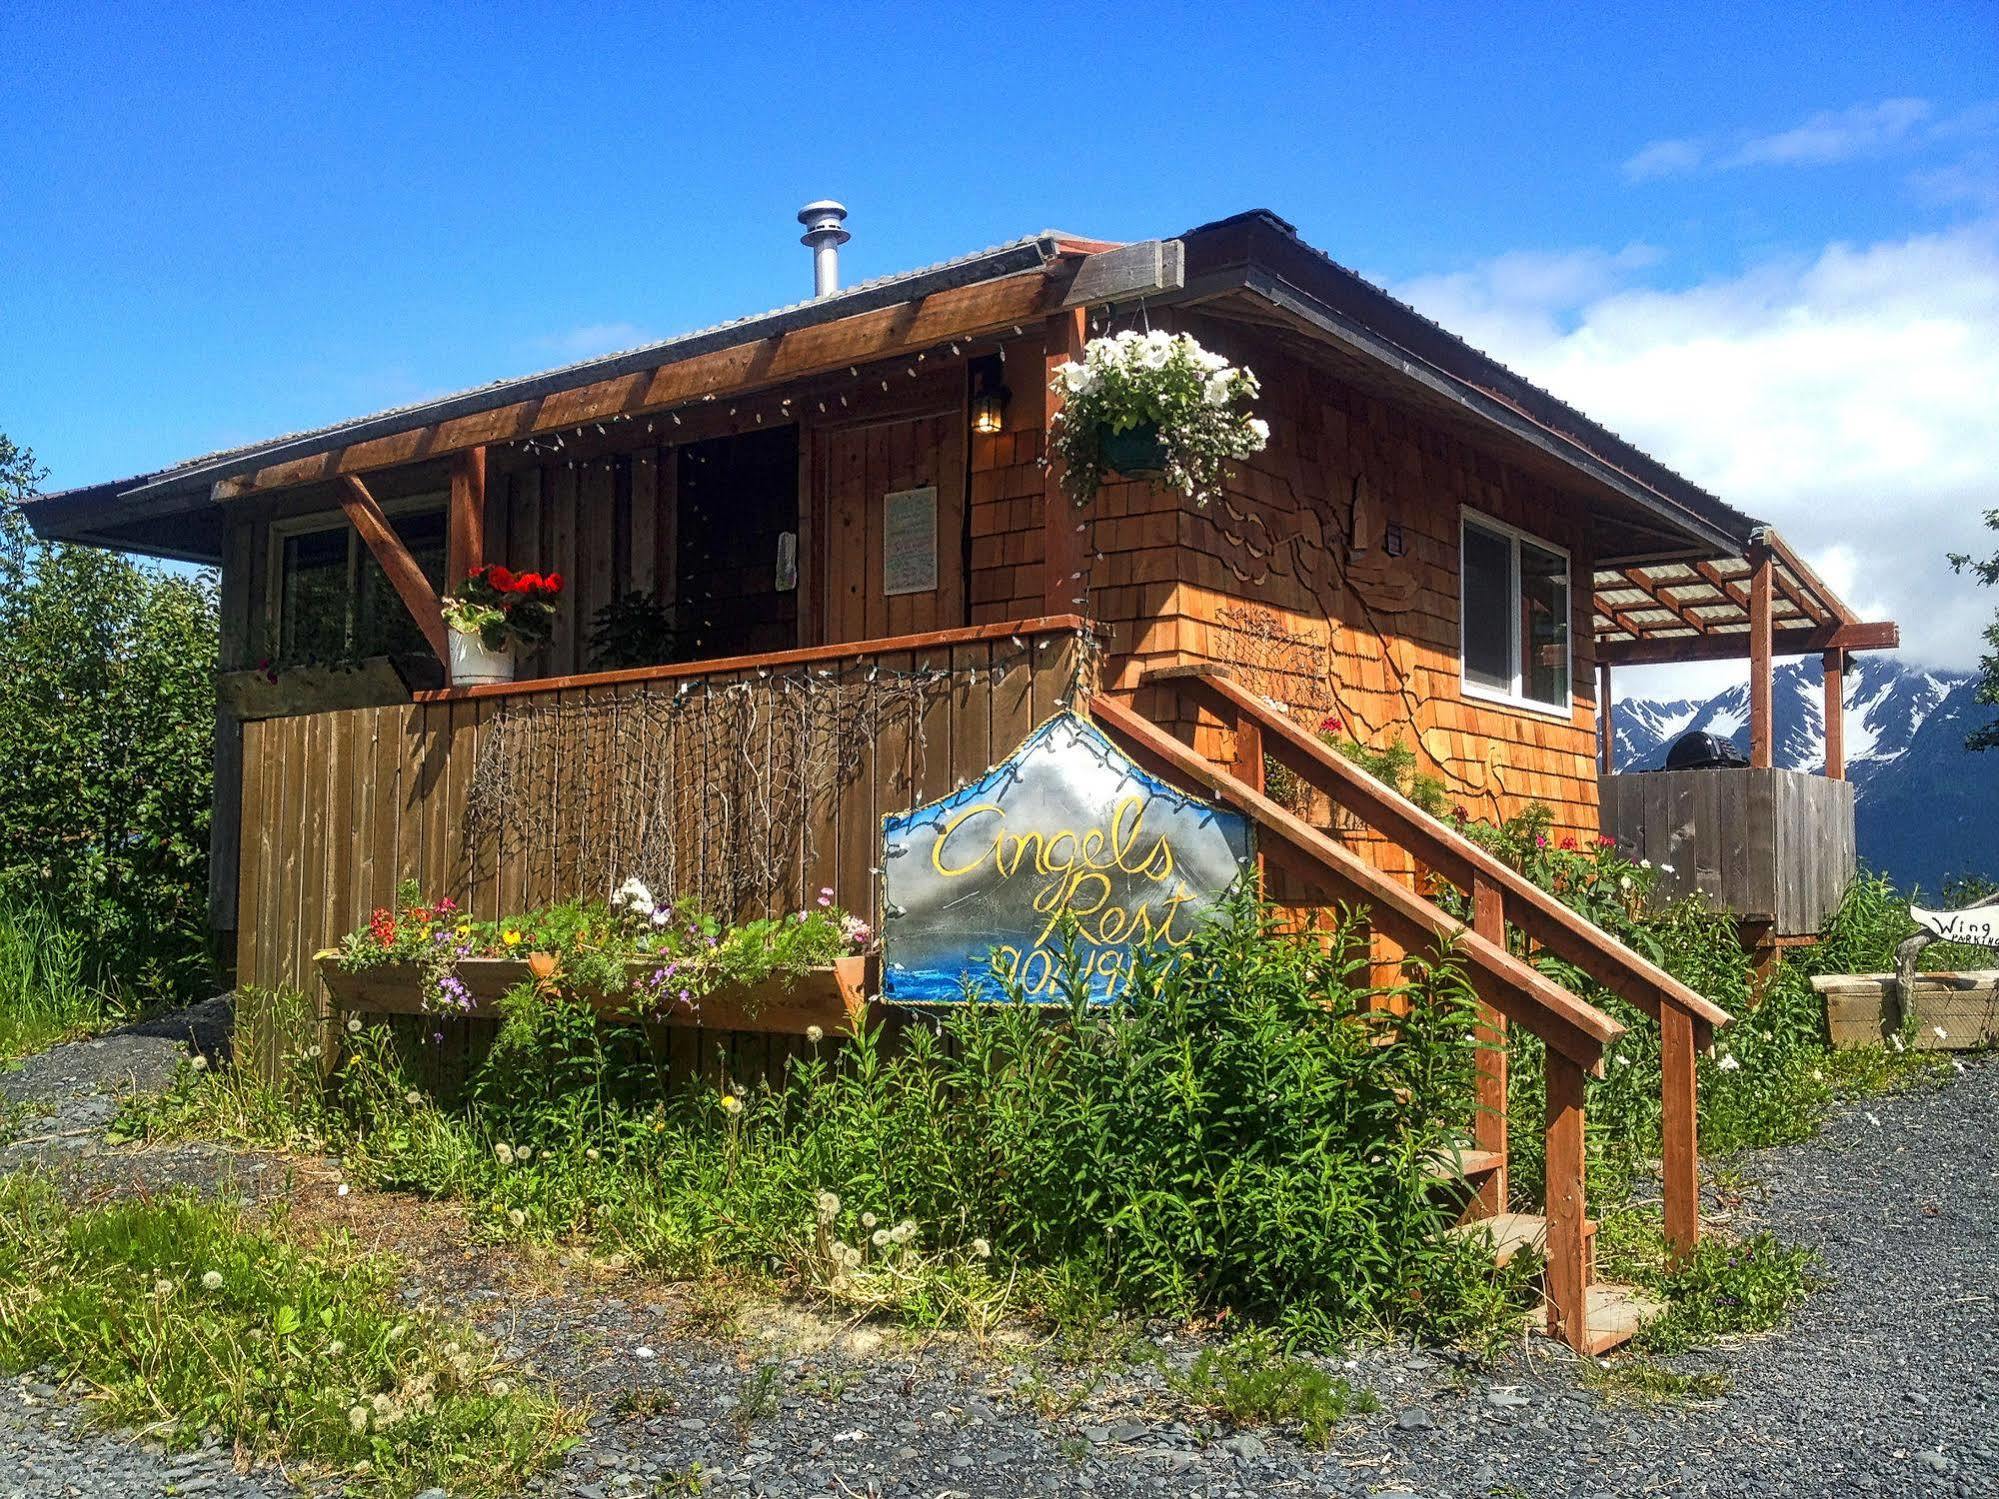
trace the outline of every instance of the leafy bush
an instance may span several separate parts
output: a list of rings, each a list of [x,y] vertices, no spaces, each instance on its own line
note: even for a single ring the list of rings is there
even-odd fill
[[[137,1006],[158,997],[187,998],[211,975],[206,957],[206,893],[217,633],[213,577],[166,572],[99,549],[37,543],[8,501],[23,497],[41,477],[30,458],[0,437],[0,764],[0,898],[41,902],[64,928],[82,937],[88,981],[114,987]]]
[[[1230,1310],[1271,1323],[1286,1339],[1322,1345],[1364,1330],[1477,1339],[1519,1313],[1520,1278],[1496,1273],[1484,1249],[1441,1234],[1455,1211],[1435,1194],[1422,1163],[1463,1136],[1469,1125],[1472,1005],[1459,974],[1447,964],[1411,963],[1408,1017],[1377,1012],[1356,924],[1328,933],[1284,934],[1247,898],[1196,937],[1177,965],[1141,962],[1119,1007],[1002,1004],[910,1019],[895,1044],[879,1029],[834,1051],[820,1046],[771,1087],[703,1087],[674,1097],[656,1029],[604,1024],[567,1001],[517,1002],[461,1103],[443,1108],[412,1086],[386,1026],[360,1029],[338,1076],[348,1168],[380,1184],[469,1198],[477,1222],[499,1235],[586,1241],[674,1273],[776,1265],[799,1287],[861,1309],[981,1326],[1007,1303],[1090,1324],[1111,1310]],[[127,1128],[171,1131],[216,1096],[236,1120],[251,1114],[214,1084],[190,1079],[172,1100]]]
[[[282,1458],[340,1474],[354,1488],[404,1494],[441,1483],[463,1494],[507,1494],[565,1450],[577,1422],[547,1394],[523,1385],[473,1332],[440,1325],[397,1304],[393,1265],[340,1248],[309,1254],[277,1232],[247,1228],[234,1210],[180,1194],[86,1210],[70,1210],[46,1181],[19,1174],[0,1179],[0,1369],[12,1372],[47,1366],[93,1386],[98,1412],[109,1421],[140,1426],[173,1446],[193,1446],[212,1430],[260,1457]]]

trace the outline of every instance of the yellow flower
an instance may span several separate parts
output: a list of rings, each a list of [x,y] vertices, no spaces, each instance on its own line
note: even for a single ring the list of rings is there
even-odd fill
[[[742,1101],[731,1094],[724,1093],[721,1098],[721,1106],[725,1113],[732,1115],[740,1114],[743,1107]]]
[[[505,945],[511,948],[519,945],[523,939],[521,931],[509,929],[502,934]]]

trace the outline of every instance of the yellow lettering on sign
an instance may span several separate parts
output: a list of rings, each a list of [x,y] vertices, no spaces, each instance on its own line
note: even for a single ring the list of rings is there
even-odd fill
[[[992,950],[996,971],[1031,996],[1048,993],[1057,978],[1054,958],[1046,945],[1065,921],[1072,922],[1080,945],[1097,950],[1085,956],[1089,975],[1104,979],[1112,994],[1125,979],[1126,947],[1147,942],[1181,948],[1193,937],[1189,907],[1198,897],[1177,876],[1178,862],[1166,834],[1148,835],[1144,823],[1148,798],[1132,794],[1115,803],[1106,826],[1011,833],[1004,826],[1006,811],[995,802],[976,802],[957,811],[941,827],[931,853],[932,868],[945,879],[963,878],[989,863],[1000,878],[1009,879],[1025,870],[1042,882],[1031,904],[1044,923],[1025,952],[1006,945]],[[1114,901],[1113,873],[1154,887],[1145,897],[1121,904]]]

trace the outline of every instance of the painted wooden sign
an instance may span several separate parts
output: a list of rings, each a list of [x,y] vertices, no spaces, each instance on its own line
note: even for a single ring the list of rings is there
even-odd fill
[[[1094,1000],[1109,1001],[1119,993],[1136,951],[1149,944],[1178,950],[1249,864],[1249,828],[1241,815],[1199,801],[1144,773],[1087,720],[1066,711],[1045,722],[1000,765],[950,797],[884,821],[884,998],[902,1003],[1000,998],[1010,978],[1033,1001],[1061,999],[1061,933],[1070,930]]]
[[[1911,906],[1910,915],[1917,925],[1943,941],[1976,946],[1999,947],[1999,905],[1980,905],[1956,911],[1930,911]]]

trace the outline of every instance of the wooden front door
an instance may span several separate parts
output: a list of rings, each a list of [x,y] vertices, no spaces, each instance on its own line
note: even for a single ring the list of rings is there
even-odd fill
[[[965,513],[966,466],[963,411],[954,411],[819,431],[815,436],[815,487],[821,499],[817,555],[823,604],[821,641],[843,643],[963,626],[969,621]]]
[[[792,649],[799,643],[795,550],[799,508],[797,427],[787,427],[691,443],[678,448],[675,579],[679,657],[690,661]]]

